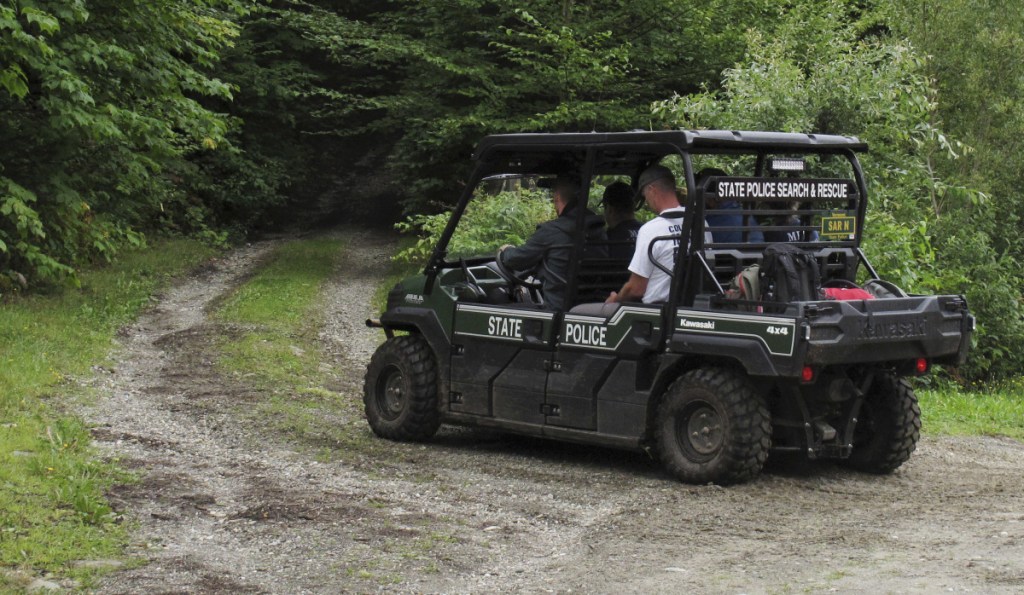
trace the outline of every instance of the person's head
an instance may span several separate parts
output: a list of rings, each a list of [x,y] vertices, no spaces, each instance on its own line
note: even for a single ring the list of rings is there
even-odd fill
[[[634,200],[633,198],[635,194],[627,183],[620,181],[616,181],[606,187],[601,201],[605,209],[605,219],[610,227],[615,225],[622,221],[634,218]]]
[[[566,176],[560,176],[553,182],[552,189],[552,199],[557,215],[561,215],[566,210],[575,206],[579,195],[580,190],[579,183],[570,177]]]
[[[679,207],[674,174],[667,167],[660,165],[652,165],[642,172],[638,181],[638,193],[642,194],[649,208],[658,213],[670,208]]]

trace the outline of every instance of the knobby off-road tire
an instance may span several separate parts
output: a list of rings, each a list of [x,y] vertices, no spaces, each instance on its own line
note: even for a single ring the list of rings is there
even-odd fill
[[[742,373],[722,368],[705,368],[690,371],[679,378],[670,386],[657,412],[654,436],[658,456],[666,469],[681,481],[695,484],[714,483],[724,485],[749,481],[759,474],[768,456],[771,439],[770,413],[761,397]]]
[[[907,381],[890,373],[880,373],[875,379],[862,404],[855,429],[851,456],[843,462],[849,467],[860,471],[877,474],[891,473],[911,457],[920,435],[921,414],[916,396]]]
[[[364,402],[367,419],[374,433],[383,438],[401,441],[419,441],[431,438],[436,432],[440,424],[437,393],[437,367],[434,355],[426,341],[419,334],[390,338],[376,350],[366,372],[364,387]]]

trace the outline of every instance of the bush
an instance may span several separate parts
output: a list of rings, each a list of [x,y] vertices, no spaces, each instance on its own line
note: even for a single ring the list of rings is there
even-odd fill
[[[507,244],[518,245],[524,243],[533,233],[537,225],[552,218],[554,214],[547,191],[521,189],[478,198],[470,202],[459,224],[458,232],[448,245],[448,258],[465,257],[495,253],[501,246]],[[418,234],[419,238],[414,245],[398,253],[395,257],[396,261],[420,265],[426,262],[451,217],[451,210],[436,214],[411,216],[395,226],[402,232]]]
[[[978,321],[974,348],[967,363],[960,372],[968,380],[1000,381],[1018,376],[1024,365],[1024,265],[1009,255],[996,253],[987,234],[963,225],[962,221],[948,219],[943,221],[937,233],[944,239],[937,253],[937,261],[941,263],[936,279],[936,289],[953,293],[963,293]]]

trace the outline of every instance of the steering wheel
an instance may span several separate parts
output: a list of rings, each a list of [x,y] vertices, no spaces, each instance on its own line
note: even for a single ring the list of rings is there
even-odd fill
[[[542,286],[541,282],[529,273],[518,273],[507,266],[503,261],[501,257],[501,250],[499,250],[495,259],[497,267],[501,275],[507,280],[516,285],[520,285],[532,290],[540,290]]]

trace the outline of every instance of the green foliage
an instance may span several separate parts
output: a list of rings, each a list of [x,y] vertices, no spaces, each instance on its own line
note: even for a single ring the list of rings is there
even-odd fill
[[[915,216],[930,209],[929,197],[939,183],[920,154],[957,149],[931,121],[935,109],[921,59],[905,41],[885,35],[865,35],[866,22],[857,18],[859,13],[841,1],[796,4],[773,30],[751,30],[747,36],[747,54],[742,63],[726,71],[722,90],[677,97],[654,104],[655,114],[670,124],[686,128],[756,129],[856,135],[870,143],[873,152],[865,159],[866,171],[875,192],[875,200],[898,215],[901,209]]]
[[[524,189],[515,191],[506,191],[493,195],[478,197],[470,202],[448,247],[448,258],[466,257],[493,254],[504,244],[521,245],[532,235],[537,225],[552,218],[555,214],[550,202],[550,192]],[[394,258],[399,262],[422,265],[426,262],[451,217],[451,212],[444,212],[432,215],[415,215],[396,225],[401,232],[418,234],[418,238],[415,244],[400,251]]]
[[[465,157],[482,134],[502,132],[630,129],[650,125],[647,103],[674,91],[691,91],[741,54],[742,29],[763,11],[761,1],[642,0],[637,2],[564,2],[471,0],[455,3],[444,0],[408,0],[356,5],[297,1],[283,2],[266,17],[291,34],[277,37],[278,47],[295,47],[296,38],[308,43],[301,101],[311,108],[311,117],[301,119],[313,136],[335,135],[353,140],[362,152],[352,159],[361,176],[349,178],[364,183],[367,174],[399,193],[412,212],[430,211],[436,203],[450,204],[452,185],[466,175]]]
[[[1019,256],[1024,254],[1019,234],[1005,234],[1004,229],[1019,227],[1024,210],[1020,200],[1016,200],[1024,168],[1019,156],[1024,147],[1024,65],[1016,58],[1024,49],[1024,11],[1007,9],[1006,3],[993,0],[942,0],[924,3],[906,0],[895,4],[900,9],[895,23],[927,57],[926,72],[934,82],[934,95],[945,126],[973,149],[958,160],[936,160],[936,169],[982,190],[994,203],[1000,215],[986,227],[999,251],[1010,250]],[[950,195],[947,210],[954,212],[966,203]]]
[[[897,16],[886,7],[867,10],[838,1],[798,3],[788,9],[774,29],[749,31],[745,60],[726,72],[723,89],[667,99],[654,105],[654,113],[668,124],[691,128],[761,129],[858,135],[870,144],[872,152],[862,160],[872,193],[865,248],[880,273],[913,292],[966,293],[981,325],[972,362],[961,372],[969,378],[1002,378],[1024,366],[1024,334],[1020,322],[1024,279],[1016,262],[997,247],[1012,242],[989,232],[993,215],[988,193],[966,185],[946,164],[954,163],[972,151],[943,132],[940,108],[925,59],[906,38],[886,33],[877,23]],[[977,283],[978,274],[984,274],[989,283]]]
[[[1024,162],[1019,158],[1024,148],[1024,65],[1016,58],[1024,48],[1024,13],[995,0],[946,0],[925,3],[906,1],[896,4],[898,18],[893,22],[927,57],[924,70],[933,82],[937,113],[947,129],[972,148],[956,160],[940,154],[931,162],[936,176],[954,179],[981,191],[976,195],[953,190],[935,193],[936,212],[943,218],[935,227],[941,235],[934,243],[941,258],[963,277],[962,287],[979,315],[978,350],[970,362],[971,376],[1002,378],[1019,375],[1024,362],[1024,334],[1020,323],[1024,312],[1024,276],[1020,273],[1024,255],[1024,242],[1019,231],[1024,220],[1024,201],[1020,201],[1020,181],[1024,175]]]
[[[941,264],[934,289],[963,292],[979,321],[975,341],[975,348],[962,372],[969,380],[990,379],[1007,379],[1019,375],[1024,361],[1024,262],[1006,253],[999,253],[987,233],[948,217],[940,222],[935,234],[943,240],[936,252],[936,261]]]
[[[913,226],[901,225],[891,213],[880,209],[871,208],[868,213],[864,238],[864,247],[870,261],[882,277],[904,288],[913,288],[924,290],[938,285],[934,277],[936,266],[936,256],[928,225],[924,220]]]
[[[122,245],[140,245],[142,238],[136,231],[163,222],[187,222],[192,201],[180,176],[188,158],[224,146],[230,121],[202,106],[199,97],[230,98],[230,86],[208,74],[222,50],[232,43],[238,32],[232,21],[244,8],[242,0],[130,1],[35,0],[5,4],[0,10],[0,109],[4,114],[0,127],[0,272],[29,282],[52,281],[71,275],[77,260],[96,256],[109,257]]]
[[[217,221],[233,222],[245,228],[262,222],[266,210],[289,202],[309,201],[329,190],[338,175],[348,169],[338,166],[357,160],[365,146],[348,147],[338,142],[337,121],[324,112],[349,104],[346,98],[325,93],[327,89],[343,84],[330,82],[333,73],[324,66],[325,60],[306,37],[307,6],[303,3],[276,2],[256,4],[239,22],[241,33],[236,42],[224,51],[224,58],[216,72],[233,89],[231,102],[222,102],[221,110],[230,112],[233,124],[230,151],[205,152],[200,162],[205,183],[197,192],[203,203],[211,206]]]

